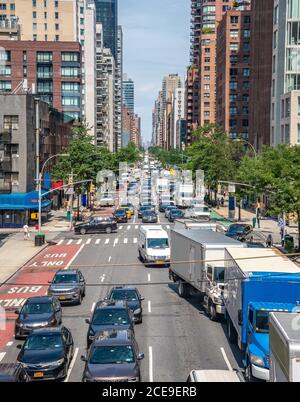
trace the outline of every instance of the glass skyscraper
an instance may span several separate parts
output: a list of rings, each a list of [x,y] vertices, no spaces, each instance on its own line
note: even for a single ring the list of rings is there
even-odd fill
[[[118,0],[95,0],[96,10],[96,18],[97,22],[101,23],[103,27],[103,44],[104,48],[108,48],[111,49],[112,54],[117,61],[117,40],[118,18]]]
[[[129,111],[134,112],[134,83],[132,79],[129,78],[128,79],[126,74],[124,74],[123,77],[123,104],[127,107]]]

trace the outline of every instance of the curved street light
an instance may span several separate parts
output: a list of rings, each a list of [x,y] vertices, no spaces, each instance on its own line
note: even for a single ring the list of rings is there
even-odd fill
[[[41,235],[41,223],[42,203],[42,179],[44,171],[45,168],[47,164],[51,159],[61,156],[62,157],[66,157],[70,155],[68,154],[55,154],[50,157],[45,161],[39,174],[38,185],[38,235]]]
[[[238,139],[234,139],[233,141],[238,142],[243,142],[248,145],[250,146],[250,147],[253,151],[255,157],[256,159],[258,155],[256,150],[252,144],[248,141],[244,139],[240,138],[236,138]]]

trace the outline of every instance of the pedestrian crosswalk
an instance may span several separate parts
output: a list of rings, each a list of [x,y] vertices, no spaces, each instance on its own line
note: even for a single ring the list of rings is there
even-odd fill
[[[138,240],[137,236],[133,238],[123,237],[125,238],[82,238],[78,240],[79,239],[60,239],[57,241],[57,245],[63,246],[64,245],[88,245],[97,247],[98,246],[111,246],[115,247],[118,245],[124,245],[137,244]]]

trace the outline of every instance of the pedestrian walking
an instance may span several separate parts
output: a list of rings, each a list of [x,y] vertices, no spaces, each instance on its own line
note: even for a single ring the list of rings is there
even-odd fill
[[[30,239],[30,237],[29,228],[27,224],[25,223],[23,227],[24,240],[26,240]]]
[[[272,234],[269,234],[267,237],[266,242],[266,246],[269,248],[273,247],[273,239]]]
[[[260,219],[261,217],[259,212],[257,215],[257,223],[259,229],[260,227]]]

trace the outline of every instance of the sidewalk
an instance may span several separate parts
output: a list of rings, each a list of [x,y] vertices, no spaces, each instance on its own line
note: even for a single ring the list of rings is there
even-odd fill
[[[277,246],[281,246],[280,230],[277,223],[274,219],[268,218],[262,218],[260,221],[260,227],[259,229],[256,224],[254,231],[264,242],[269,234],[272,234],[274,243]],[[228,218],[228,205],[223,206],[225,207],[213,208],[212,209],[214,212],[228,221],[229,224],[234,222],[252,224],[252,218],[255,217],[255,214],[245,209],[241,209],[241,221],[238,221],[238,208],[236,208],[236,212],[235,219],[230,221]],[[295,224],[286,227],[287,233],[294,237],[294,243],[296,247],[298,243],[298,238],[297,225]]]

